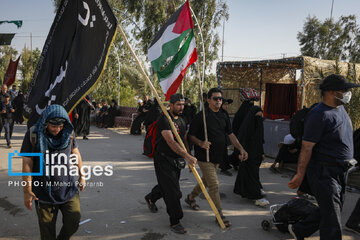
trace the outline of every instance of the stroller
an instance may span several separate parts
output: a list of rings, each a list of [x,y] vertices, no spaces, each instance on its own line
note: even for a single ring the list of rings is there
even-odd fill
[[[288,232],[288,225],[293,224],[304,219],[314,211],[318,210],[318,206],[309,201],[305,199],[299,198],[293,198],[293,199],[284,204],[277,204],[270,206],[270,211],[271,219],[266,219],[261,222],[261,225],[264,231],[271,231],[274,224],[279,231],[284,233]]]

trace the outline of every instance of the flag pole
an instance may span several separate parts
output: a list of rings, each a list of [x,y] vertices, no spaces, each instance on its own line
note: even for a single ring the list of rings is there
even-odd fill
[[[192,14],[194,17],[197,25],[199,29],[199,32],[201,40],[202,47],[203,65],[203,73],[201,78],[199,63],[196,63],[198,76],[199,81],[199,85],[200,99],[203,116],[204,132],[205,141],[208,141],[208,137],[207,128],[205,111],[203,95],[203,87],[204,79],[205,59],[205,54],[203,38],[202,31],[197,18],[194,12],[190,6],[189,5]],[[206,149],[206,159],[208,163],[210,160],[209,153],[209,149]]]
[[[120,23],[119,22],[117,26],[122,36],[131,53],[135,59],[141,73],[145,79],[146,82],[155,96],[164,114],[169,120],[169,121],[172,131],[181,147],[186,151],[187,151],[185,146],[180,137],[165,107],[162,103],[158,94],[155,88],[151,82],[149,78],[141,64],[137,56],[133,50],[122,28]],[[201,188],[215,215],[219,223],[221,228],[224,229],[226,228],[223,222],[219,212],[208,193],[195,167],[189,165],[190,168]]]

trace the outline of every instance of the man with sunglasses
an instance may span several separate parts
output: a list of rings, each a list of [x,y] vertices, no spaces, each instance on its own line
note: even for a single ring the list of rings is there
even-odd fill
[[[208,93],[207,99],[209,107],[205,108],[206,124],[207,125],[208,141],[205,141],[204,132],[203,113],[199,112],[194,118],[190,126],[189,134],[189,140],[195,145],[195,156],[198,160],[198,164],[202,173],[202,180],[206,188],[208,188],[209,194],[223,219],[225,226],[230,228],[231,224],[223,215],[220,199],[219,184],[217,173],[218,169],[226,150],[226,137],[228,136],[231,143],[238,149],[240,153],[238,157],[240,162],[247,160],[247,153],[241,145],[234,134],[232,133],[230,121],[220,109],[223,101],[221,89],[215,88],[211,88]],[[194,210],[199,210],[200,208],[196,203],[195,198],[202,192],[200,186],[197,184],[190,194],[186,197],[185,202]],[[206,150],[209,150],[209,159],[206,158]]]
[[[351,161],[354,156],[353,145],[353,129],[351,121],[343,105],[349,103],[351,98],[351,88],[360,87],[360,85],[348,82],[346,78],[340,75],[332,74],[325,78],[320,85],[322,101],[309,111],[305,120],[304,133],[302,140],[302,146],[298,162],[297,172],[293,179],[289,182],[288,186],[293,189],[299,188],[305,176],[305,171],[310,188],[320,207],[304,220],[292,225],[290,224],[288,229],[295,239],[303,239],[310,236],[320,228],[320,239],[323,240],[327,239],[336,240],[342,239],[341,213],[344,201],[347,173],[347,171],[351,165]]]

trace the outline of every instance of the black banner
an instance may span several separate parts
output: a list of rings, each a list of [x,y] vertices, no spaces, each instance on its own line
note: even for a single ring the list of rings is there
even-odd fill
[[[104,67],[108,52],[116,31],[117,21],[111,9],[106,0],[63,0],[60,5],[49,33],[28,91],[28,96],[24,106],[24,114],[28,121],[28,127],[32,126],[46,107],[52,104],[61,104],[69,113],[76,105],[87,93],[99,78]]]

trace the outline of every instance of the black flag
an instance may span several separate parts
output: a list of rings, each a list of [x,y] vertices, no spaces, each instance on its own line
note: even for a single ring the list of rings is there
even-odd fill
[[[28,90],[27,99],[24,105],[24,114],[28,121],[28,127],[32,126],[46,107],[52,104],[61,104],[69,113],[76,105],[90,90],[99,78],[105,65],[109,49],[116,33],[117,21],[111,9],[106,0],[63,0],[60,5],[52,25]]]

